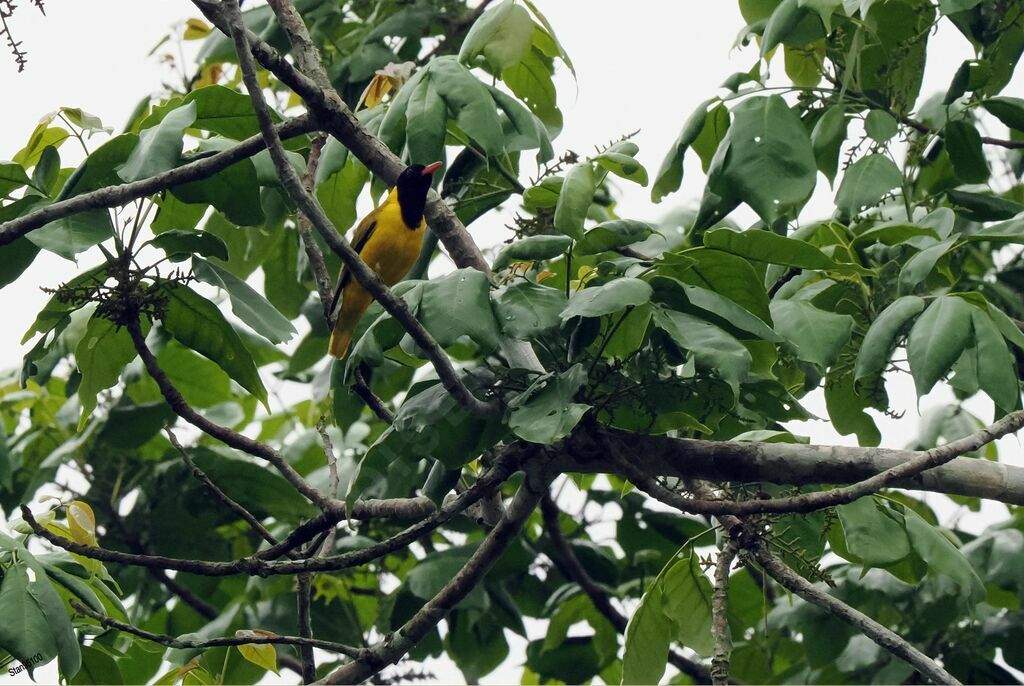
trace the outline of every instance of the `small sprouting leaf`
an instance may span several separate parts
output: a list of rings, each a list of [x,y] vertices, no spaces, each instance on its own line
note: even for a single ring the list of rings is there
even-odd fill
[[[84,501],[76,500],[67,506],[67,517],[68,527],[71,532],[73,540],[82,544],[95,546],[97,542],[96,533],[96,519],[92,508]]]
[[[278,674],[276,647],[272,644],[242,644],[237,646],[240,654],[248,661],[258,666]],[[262,637],[273,637],[273,633],[260,630],[239,630],[234,633],[237,638]]]

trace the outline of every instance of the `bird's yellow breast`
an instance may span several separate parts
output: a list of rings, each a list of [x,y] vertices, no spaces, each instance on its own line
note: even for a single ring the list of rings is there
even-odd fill
[[[380,275],[381,279],[389,286],[396,283],[405,276],[415,263],[421,248],[426,221],[421,220],[419,226],[414,229],[409,228],[403,221],[396,190],[392,190],[384,204],[378,210],[375,229],[360,254],[365,263]]]

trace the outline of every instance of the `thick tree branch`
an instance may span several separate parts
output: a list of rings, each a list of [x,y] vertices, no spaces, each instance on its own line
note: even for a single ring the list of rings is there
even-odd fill
[[[624,635],[629,621],[612,603],[609,593],[596,582],[585,569],[561,530],[558,520],[559,509],[548,493],[542,499],[540,505],[544,526],[555,552],[554,562],[564,576],[578,584],[597,610],[608,620],[619,634]],[[704,665],[688,657],[671,648],[668,655],[668,662],[700,684],[711,684],[711,675],[709,669]]]
[[[271,644],[305,646],[318,648],[351,657],[359,654],[360,649],[335,642],[294,636],[266,635],[243,631],[241,636],[216,638],[201,640],[184,640],[167,635],[150,632],[100,613],[72,598],[68,601],[76,611],[101,623],[101,625],[176,649],[203,649],[215,647],[232,646],[251,644]]]
[[[610,455],[614,449],[627,456],[630,466],[648,475],[703,479],[714,482],[766,482],[784,485],[829,484],[860,482],[923,458],[931,453],[904,450],[778,443],[712,441],[644,435],[590,424],[564,443],[560,470],[589,473],[615,473],[624,471]],[[942,464],[899,476],[886,476],[888,486],[984,498],[1011,504],[1024,504],[1024,468],[959,456]],[[965,439],[937,448],[943,461],[948,450],[961,454],[977,449],[976,438],[989,442],[988,429]],[[1018,412],[1000,421],[1020,421]]]
[[[315,198],[306,191],[287,157],[275,128],[257,76],[246,34],[246,30],[236,1],[226,0],[222,4],[229,31],[234,41],[243,80],[251,98],[262,133],[279,177],[290,196],[334,251],[341,257],[356,280],[403,326],[429,359],[446,390],[461,404],[475,414],[484,415],[497,413],[500,409],[496,401],[482,402],[465,386],[449,359],[431,335],[413,315],[403,299],[397,298],[370,267],[366,265],[344,237],[339,234]]]
[[[365,651],[352,662],[339,668],[327,676],[323,683],[334,684],[351,684],[363,682],[389,665],[397,663],[467,595],[476,587],[513,541],[545,492],[551,478],[527,471],[523,484],[512,500],[502,520],[489,533],[465,565],[443,589],[387,640]]]
[[[56,220],[89,210],[118,207],[178,185],[207,178],[235,163],[258,153],[265,148],[262,136],[258,135],[249,138],[235,146],[212,155],[181,166],[159,175],[131,183],[106,187],[47,205],[0,225],[0,246],[6,245],[34,230]],[[316,123],[311,115],[304,115],[275,126],[281,138],[290,138],[316,130]]]

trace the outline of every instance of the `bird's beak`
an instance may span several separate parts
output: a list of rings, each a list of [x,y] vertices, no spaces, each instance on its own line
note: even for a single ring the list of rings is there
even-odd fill
[[[442,162],[439,161],[425,166],[422,172],[423,176],[428,176],[432,174],[437,169],[442,166]]]

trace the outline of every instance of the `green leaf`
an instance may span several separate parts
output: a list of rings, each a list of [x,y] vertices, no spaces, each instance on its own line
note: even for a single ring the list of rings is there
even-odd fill
[[[683,163],[686,152],[704,129],[708,115],[708,109],[716,99],[712,99],[704,102],[694,111],[686,121],[679,136],[663,161],[654,182],[651,192],[651,200],[656,203],[660,202],[665,196],[678,190],[681,184],[683,176]]]
[[[763,60],[774,48],[785,41],[809,12],[799,5],[798,0],[782,0],[771,14],[765,26],[760,48],[760,53]]]
[[[994,401],[997,408],[1008,410],[1015,408],[1019,405],[1020,387],[1014,365],[1014,359],[996,325],[985,311],[975,308],[972,311],[972,323],[977,354],[977,372],[980,386]]]
[[[0,289],[15,282],[28,268],[33,262],[38,254],[40,249],[24,235],[10,243],[0,247]]]
[[[494,102],[487,87],[453,57],[447,56],[433,59],[427,68],[438,92],[454,116],[458,127],[480,146],[481,150],[490,157],[496,155],[504,149],[503,131]]]
[[[692,554],[675,562],[665,573],[662,579],[662,611],[672,622],[675,628],[674,637],[679,644],[693,650],[700,655],[707,656],[711,654],[714,648],[711,626],[712,620],[711,603],[712,587],[702,570],[696,555]]]
[[[856,381],[868,376],[875,376],[881,373],[887,364],[896,345],[897,338],[910,320],[922,312],[925,307],[925,300],[916,296],[902,296],[885,308],[871,324],[864,338],[857,356],[854,375]]]
[[[947,190],[946,194],[950,204],[962,215],[969,220],[982,222],[997,220],[1007,220],[1024,211],[1024,205],[1011,200],[984,193],[976,193],[958,190]]]
[[[587,231],[574,249],[576,255],[593,255],[644,240],[655,232],[652,226],[646,222],[633,220],[618,219],[600,223]]]
[[[837,267],[836,263],[817,248],[804,241],[782,236],[767,230],[757,230],[737,231],[725,228],[708,231],[704,236],[704,243],[706,247],[719,249],[751,260],[797,267],[804,269],[833,269]]]
[[[100,684],[123,684],[125,681],[117,662],[107,653],[95,647],[86,646],[81,648],[82,658],[81,668],[74,677],[69,678],[67,683],[71,685]]]
[[[233,313],[255,331],[273,343],[283,343],[289,340],[297,333],[290,321],[285,317],[267,300],[244,281],[222,267],[198,257],[193,257],[193,268],[195,275],[199,280],[224,290],[229,296]]]
[[[725,103],[720,103],[708,111],[703,128],[692,144],[692,148],[700,158],[702,170],[706,173],[709,171],[710,165],[719,147],[726,136],[731,125],[730,113]]]
[[[73,214],[49,223],[43,227],[27,234],[26,238],[40,248],[45,249],[74,262],[76,255],[112,237],[113,228],[108,211],[104,209],[96,209]]]
[[[96,406],[96,397],[99,392],[112,386],[117,382],[124,368],[137,354],[133,343],[127,331],[108,320],[93,315],[88,322],[85,333],[75,351],[76,362],[82,374],[82,380],[78,389],[79,398],[82,405],[82,412],[79,430],[87,422]]]
[[[534,24],[527,10],[509,0],[505,0],[499,4],[488,9],[476,20],[463,41],[458,58],[460,62],[471,67],[481,58],[487,63],[493,73],[498,73],[521,62],[531,48],[534,34]]]
[[[592,166],[589,162],[581,162],[572,166],[567,173],[561,188],[555,208],[554,219],[554,227],[560,232],[578,240],[582,238],[584,222],[593,199],[596,188],[596,181]]]
[[[653,291],[647,282],[631,277],[621,277],[601,286],[591,286],[572,295],[567,306],[562,310],[561,319],[567,320],[573,317],[598,317],[620,311],[626,307],[645,304],[649,301]]]
[[[406,142],[411,163],[429,164],[442,159],[448,114],[447,107],[431,77],[431,72],[427,70],[411,92],[405,112],[406,116]]]
[[[453,345],[461,336],[468,336],[487,350],[497,347],[499,340],[499,330],[490,303],[490,285],[485,273],[469,268],[457,270],[440,278],[423,282],[421,299],[418,310],[418,318],[441,346]]]
[[[899,125],[896,119],[888,112],[884,110],[872,109],[867,114],[865,120],[865,131],[869,137],[879,143],[886,143],[897,134]]]
[[[16,163],[10,162],[0,162],[0,197],[10,197],[10,192],[25,186],[33,185],[33,181],[31,180],[22,166]]]
[[[165,288],[168,299],[163,318],[164,328],[176,339],[187,347],[201,354],[214,362],[245,389],[266,405],[267,393],[260,378],[251,355],[236,332],[213,303],[200,296],[186,286],[168,283]]]
[[[985,586],[962,552],[942,533],[929,524],[910,508],[904,508],[904,517],[907,535],[914,550],[925,562],[929,568],[929,573],[944,576],[952,580],[959,589],[958,598],[965,609],[971,610],[986,597]]]
[[[713,164],[709,179],[709,189],[724,198],[733,197],[747,204],[768,224],[772,224],[780,217],[793,214],[800,209],[810,196],[815,186],[816,164],[809,136],[799,117],[780,96],[749,98],[733,109],[733,124],[721,146],[728,146],[720,172],[716,172]]]
[[[556,135],[562,126],[562,115],[557,106],[556,90],[552,80],[553,68],[553,60],[537,47],[537,36],[541,33],[538,29],[534,35],[534,45],[520,63],[509,67],[502,71],[501,78],[508,87],[544,124],[552,136]]]
[[[568,236],[539,235],[525,238],[516,241],[503,248],[494,261],[492,269],[498,271],[517,261],[530,261],[550,259],[564,254],[572,243],[572,238]]]
[[[843,5],[843,0],[798,0],[798,6],[818,13],[824,26],[826,33],[832,33],[831,19],[834,12],[841,9]]]
[[[983,0],[939,0],[939,7],[941,12],[947,15],[969,10],[978,5]]]
[[[846,139],[848,121],[843,106],[836,105],[829,108],[816,124],[811,135],[813,153],[818,170],[829,180],[830,185],[834,184],[842,145]]]
[[[907,347],[909,361],[918,397],[925,396],[958,359],[972,338],[971,307],[961,298],[949,296],[938,296],[917,320],[910,331]]]
[[[982,106],[1002,123],[1009,128],[1024,132],[1024,99],[1006,96],[991,98],[983,101]]]
[[[731,326],[761,339],[774,342],[781,342],[785,340],[773,330],[770,325],[747,309],[728,298],[712,290],[693,285],[680,283],[686,297],[692,306],[718,316]]]
[[[776,330],[789,341],[796,350],[799,358],[817,365],[823,369],[827,368],[835,362],[841,350],[850,339],[854,324],[853,316],[843,314],[837,314],[819,309],[806,301],[788,300],[776,300],[771,303],[771,311]]]
[[[648,175],[646,169],[632,156],[611,151],[607,151],[595,157],[591,161],[608,171],[624,179],[632,181],[646,187],[648,183]]]
[[[929,276],[937,262],[952,248],[957,244],[960,239],[959,234],[944,241],[940,242],[921,251],[906,261],[900,271],[898,282],[900,293],[905,294],[910,293]]]
[[[142,131],[139,136],[139,141],[124,164],[118,170],[119,175],[126,183],[155,176],[178,166],[182,151],[184,130],[195,121],[196,108],[193,102],[170,111],[156,126]]]
[[[582,365],[577,364],[559,375],[548,374],[539,378],[525,391],[508,403],[511,410],[507,425],[517,436],[531,443],[552,444],[569,434],[591,405],[573,402],[574,396],[587,379],[587,374]]]
[[[60,157],[56,148],[52,146],[48,146],[43,152],[37,165],[33,172],[32,178],[33,186],[41,190],[48,195],[50,195],[54,187],[60,173]]]
[[[699,368],[714,372],[731,385],[734,390],[747,378],[753,363],[752,356],[747,348],[731,335],[719,327],[691,315],[658,307],[654,311],[654,323],[667,333],[681,347],[691,352]]]
[[[498,108],[506,115],[508,124],[505,128],[505,138],[504,143],[506,151],[539,149],[537,161],[541,162],[549,160],[553,157],[553,151],[547,130],[537,117],[515,99],[494,87],[489,86],[488,89]]]
[[[842,556],[851,561],[863,564],[865,568],[889,566],[902,560],[910,554],[910,544],[906,534],[896,518],[869,496],[835,508],[842,526],[845,539],[845,549]]]
[[[672,632],[673,624],[663,611],[664,604],[662,588],[660,580],[655,580],[643,595],[626,628],[623,658],[622,685],[643,684],[658,684],[664,674]]]
[[[496,318],[504,335],[521,340],[528,340],[557,327],[561,324],[561,313],[567,304],[567,300],[562,290],[543,286],[529,281],[519,281],[490,292]]]
[[[182,105],[194,104],[196,115],[192,127],[221,135],[234,140],[241,140],[260,133],[259,126],[250,97],[246,94],[221,85],[211,85],[193,90],[183,98]],[[271,117],[276,122],[281,120],[280,116],[271,109]],[[147,126],[144,121],[142,127]]]
[[[966,183],[984,183],[989,179],[990,173],[982,146],[981,136],[973,125],[961,120],[947,122],[944,137],[948,154],[958,177]]]
[[[682,255],[696,260],[696,264],[677,276],[684,282],[706,288],[731,300],[770,325],[772,321],[769,309],[769,300],[762,279],[747,260],[723,251],[706,248],[685,250]]]
[[[864,208],[874,206],[888,193],[902,183],[903,179],[902,173],[893,161],[882,154],[872,153],[861,158],[847,168],[835,198],[836,206],[847,216],[854,216]]]
[[[45,117],[32,133],[26,146],[13,156],[13,161],[26,169],[34,167],[38,162],[46,148],[51,146],[57,148],[71,135],[64,128],[48,126],[53,117]]]
[[[225,261],[229,259],[227,247],[220,238],[210,232],[178,229],[171,229],[161,233],[151,241],[151,245],[164,251],[172,260],[177,261],[190,257],[194,254],[205,256],[213,256]]]
[[[263,223],[265,219],[260,200],[258,179],[255,167],[251,159],[246,159],[233,164],[209,178],[171,187],[170,192],[180,200],[187,203],[208,204],[219,210],[234,224],[245,226],[257,226]]]

